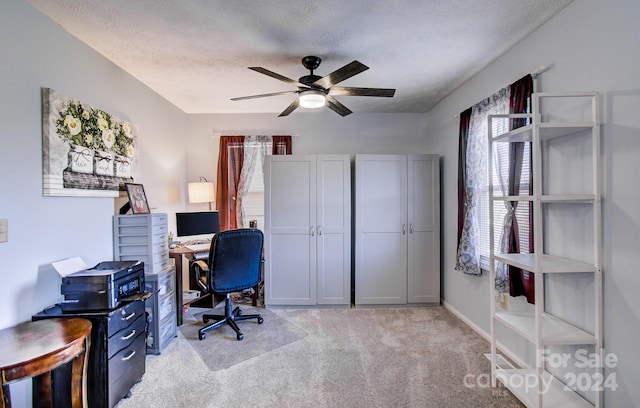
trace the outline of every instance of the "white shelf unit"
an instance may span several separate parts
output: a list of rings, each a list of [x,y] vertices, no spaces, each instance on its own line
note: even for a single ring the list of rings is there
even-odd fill
[[[138,260],[144,262],[145,280],[145,291],[151,292],[152,296],[145,301],[145,310],[148,316],[147,349],[147,354],[159,354],[176,335],[176,314],[182,311],[176,305],[175,282],[175,266],[169,256],[168,241],[168,224],[167,213],[154,213],[152,214],[118,215],[113,216],[113,247],[115,260]]]
[[[529,408],[552,407],[602,407],[602,391],[595,391],[592,402],[564,385],[561,379],[553,376],[545,365],[544,352],[552,346],[592,346],[597,353],[602,349],[602,271],[600,155],[599,110],[599,94],[595,92],[573,93],[536,93],[532,95],[532,114],[509,114],[489,115],[488,126],[488,136],[490,255],[491,353],[492,386],[499,380]],[[570,135],[577,138],[590,137],[591,175],[587,177],[590,191],[569,194],[548,192],[547,171],[544,166],[547,143]],[[554,316],[545,309],[545,275],[574,273],[593,273],[593,331],[586,331]],[[548,253],[558,250],[545,241],[545,219],[550,205],[579,209],[588,206],[594,222],[589,227],[593,236],[593,263]],[[493,183],[493,144],[530,141],[532,152],[533,195],[503,196],[495,194]],[[494,221],[494,205],[504,205],[505,200],[533,204],[534,250],[532,254],[497,253],[494,238]],[[517,312],[497,310],[495,283],[497,261],[534,273],[535,299],[534,311]],[[504,358],[497,353],[497,323],[532,343],[536,350],[535,367],[527,368],[504,367]],[[544,117],[555,116],[542,109],[542,103],[552,99],[551,106],[562,108],[564,101],[583,103],[582,117],[574,121],[545,121]],[[502,134],[494,134],[494,120],[527,118],[530,124]],[[533,387],[525,380],[535,378],[537,386]],[[602,368],[594,368],[594,375],[603,375]],[[546,381],[549,385],[548,389],[542,389]]]

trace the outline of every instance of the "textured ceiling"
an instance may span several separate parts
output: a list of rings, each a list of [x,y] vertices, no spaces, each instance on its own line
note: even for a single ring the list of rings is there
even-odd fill
[[[260,66],[295,80],[309,73],[300,62],[305,55],[318,55],[323,62],[314,73],[323,76],[356,59],[371,68],[343,82],[342,86],[393,88],[397,90],[393,98],[344,96],[335,98],[355,112],[425,112],[492,61],[567,5],[571,0],[259,0],[28,0],[32,5],[80,39],[187,113],[231,113],[280,112],[294,100],[295,94],[231,102],[232,97],[295,90],[292,86],[246,68],[250,66]]]

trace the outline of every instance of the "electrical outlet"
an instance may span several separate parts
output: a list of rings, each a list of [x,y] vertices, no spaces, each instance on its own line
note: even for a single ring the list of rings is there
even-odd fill
[[[0,219],[0,243],[9,241],[8,240],[8,219]]]

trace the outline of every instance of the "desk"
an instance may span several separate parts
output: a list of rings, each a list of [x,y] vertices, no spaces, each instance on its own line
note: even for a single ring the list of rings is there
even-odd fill
[[[177,310],[177,326],[183,325],[183,308],[184,304],[183,295],[183,285],[182,270],[183,258],[188,260],[189,266],[195,259],[195,255],[200,253],[209,252],[209,248],[195,251],[187,247],[180,247],[169,250],[169,256],[175,260],[176,268],[176,288]],[[224,300],[224,298],[217,299],[209,294],[206,294],[198,298],[187,302],[199,307],[212,308],[220,301]],[[189,271],[189,289],[194,290],[200,290],[195,278]],[[253,306],[257,306],[257,293],[260,285],[256,285],[253,297]]]
[[[195,260],[195,254],[198,253],[209,252],[209,248],[197,252],[185,247],[177,247],[169,251],[169,257],[175,260],[176,297],[177,309],[176,317],[178,326],[182,325],[183,321],[183,308],[184,304],[183,295],[183,276],[182,272],[183,258],[188,260],[189,264]],[[204,307],[213,308],[215,304],[214,299],[208,294],[193,301],[195,302],[201,300],[200,304]],[[188,289],[199,290],[195,281],[195,278],[189,272],[189,284]]]
[[[38,380],[34,386],[34,397],[38,397],[41,406],[52,406],[51,372],[60,366],[72,361],[71,378],[71,403],[74,408],[87,406],[86,382],[86,371],[87,367],[85,363],[90,342],[91,322],[85,319],[77,318],[70,319],[54,319],[24,323],[0,331],[0,380],[2,384],[0,391],[0,408],[11,407],[9,383],[25,378],[34,377]]]

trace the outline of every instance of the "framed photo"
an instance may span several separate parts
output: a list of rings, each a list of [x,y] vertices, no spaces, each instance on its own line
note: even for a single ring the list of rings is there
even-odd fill
[[[142,184],[129,183],[125,183],[125,185],[129,201],[130,206],[133,214],[149,214],[150,212],[144,188]]]

